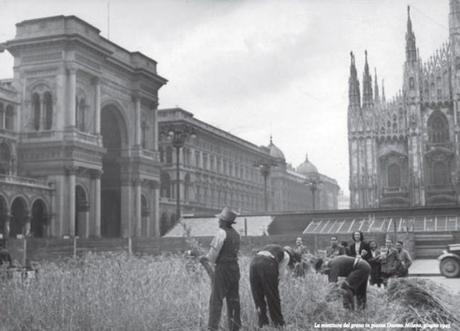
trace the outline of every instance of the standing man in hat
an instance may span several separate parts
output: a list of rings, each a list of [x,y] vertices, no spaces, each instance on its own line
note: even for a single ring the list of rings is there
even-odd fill
[[[285,323],[281,310],[281,303],[278,286],[280,278],[283,277],[289,264],[293,262],[294,252],[291,247],[287,246],[283,248],[279,245],[272,244],[264,247],[256,255],[251,262],[250,267],[250,283],[252,295],[254,300],[258,315],[258,323],[260,328],[269,324],[267,313],[267,304],[271,319],[275,327],[283,327]]]
[[[241,326],[240,313],[239,286],[240,272],[238,262],[238,255],[240,244],[240,237],[238,233],[232,226],[235,222],[237,216],[236,212],[225,206],[221,213],[215,216],[219,219],[219,229],[216,235],[212,240],[208,254],[200,258],[206,259],[215,264],[215,268],[214,277],[212,281],[212,289],[209,306],[209,313],[208,330],[214,331],[218,331],[223,301],[226,297],[228,316],[229,331],[238,331]]]

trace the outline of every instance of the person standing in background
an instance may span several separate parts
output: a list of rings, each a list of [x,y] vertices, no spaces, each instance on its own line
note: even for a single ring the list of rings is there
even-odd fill
[[[382,282],[381,271],[381,263],[379,259],[380,252],[377,247],[377,244],[375,240],[372,240],[369,242],[370,252],[372,256],[368,261],[371,267],[370,281],[370,285],[376,285],[380,287],[383,281]]]
[[[327,248],[327,258],[332,258],[336,256],[343,255],[345,255],[345,250],[339,243],[336,236],[332,236],[330,239],[331,246]]]
[[[350,246],[349,249],[349,256],[355,257],[360,256],[367,261],[371,258],[370,248],[369,247],[368,243],[364,241],[363,233],[360,231],[355,231],[352,236],[353,242]]]
[[[380,249],[380,254],[377,258],[381,265],[381,270],[382,282],[384,286],[387,286],[389,278],[393,278],[398,276],[399,272],[401,269],[401,262],[398,254],[396,250],[392,246],[392,241],[388,238],[385,243],[385,246]]]
[[[396,250],[399,256],[402,266],[401,271],[399,275],[399,277],[407,277],[409,268],[412,264],[412,260],[409,253],[406,249],[403,248],[403,242],[401,241],[397,241],[396,244]]]

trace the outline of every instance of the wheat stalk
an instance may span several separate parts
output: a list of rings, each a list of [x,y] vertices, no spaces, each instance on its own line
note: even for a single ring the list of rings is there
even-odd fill
[[[214,278],[214,271],[208,259],[204,256],[205,252],[204,248],[201,245],[199,241],[191,236],[191,228],[186,225],[184,221],[179,221],[184,230],[185,240],[188,245],[191,249],[188,254],[197,258],[202,266],[204,267],[212,282]]]

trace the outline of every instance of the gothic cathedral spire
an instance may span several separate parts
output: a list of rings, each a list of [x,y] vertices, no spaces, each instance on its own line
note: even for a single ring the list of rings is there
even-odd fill
[[[374,103],[376,104],[380,103],[379,88],[378,84],[377,73],[376,68],[374,68]]]
[[[363,107],[367,107],[369,108],[372,106],[373,102],[372,79],[372,78],[369,72],[369,68],[367,56],[367,49],[365,52],[365,62],[363,78]]]
[[[357,108],[359,109],[361,105],[360,98],[360,92],[359,81],[357,76],[357,72],[355,62],[355,58],[353,52],[350,52],[351,60],[350,68],[349,87],[349,107],[352,108]]]
[[[407,23],[406,42],[406,62],[411,63],[413,63],[417,61],[417,55],[416,40],[415,35],[412,29],[412,24],[410,14],[410,6],[407,7],[408,15]]]
[[[382,96],[381,100],[383,104],[384,103],[386,102],[385,92],[384,85],[384,81],[382,78],[382,84],[381,82],[382,90]]]

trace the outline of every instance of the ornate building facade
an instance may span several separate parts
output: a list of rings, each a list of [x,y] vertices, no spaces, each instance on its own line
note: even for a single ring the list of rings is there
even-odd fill
[[[459,205],[460,192],[460,131],[459,127],[460,73],[460,0],[450,0],[449,40],[426,61],[420,59],[410,15],[410,8],[408,8],[404,70],[402,89],[391,101],[385,100],[384,89],[380,97],[376,74],[373,82],[369,69],[366,52],[361,96],[354,55],[351,52],[351,60],[349,85],[348,130],[349,147],[351,208],[406,206]]]
[[[85,237],[152,236],[159,233],[159,210],[160,166],[158,154],[156,109],[158,102],[158,91],[167,81],[157,74],[156,62],[140,53],[128,51],[101,36],[98,29],[74,16],[56,16],[18,22],[15,38],[0,45],[0,51],[7,50],[14,58],[14,78],[0,83],[0,224],[3,235],[61,236],[65,235]]]
[[[337,209],[338,184],[335,180],[319,173],[314,165],[307,160],[296,171],[287,163],[281,150],[271,140],[269,146],[257,146],[230,133],[199,120],[191,113],[180,108],[158,110],[159,136],[159,152],[162,165],[161,178],[161,193],[160,207],[163,232],[177,220],[177,178],[179,178],[179,196],[182,215],[209,215],[217,212],[226,204],[245,214],[253,214],[274,211],[305,211],[313,208],[313,195],[315,195],[316,209]],[[183,142],[183,146],[177,149],[173,145],[171,136],[172,132],[188,132],[188,136]],[[315,193],[311,190],[312,178],[317,184]],[[177,168],[177,151],[179,156],[179,168]]]

